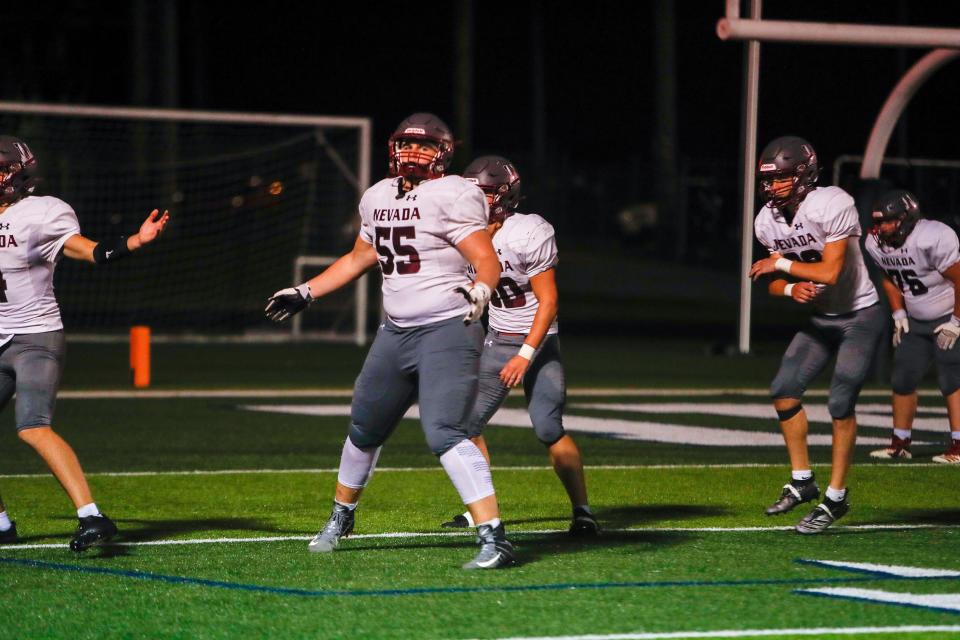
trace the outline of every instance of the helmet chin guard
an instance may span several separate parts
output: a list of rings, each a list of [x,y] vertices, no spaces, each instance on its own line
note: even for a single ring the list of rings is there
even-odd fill
[[[389,176],[422,180],[442,177],[449,168],[453,158],[455,142],[449,127],[435,115],[428,113],[415,113],[402,121],[388,140]],[[406,161],[401,161],[401,149],[405,141],[429,142],[437,147],[437,155],[405,151]]]

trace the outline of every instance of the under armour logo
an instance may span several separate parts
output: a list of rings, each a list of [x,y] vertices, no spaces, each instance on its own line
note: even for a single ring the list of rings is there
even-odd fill
[[[411,201],[411,200],[415,201],[417,199],[417,195],[407,195],[406,198],[407,201]]]
[[[803,224],[798,222],[794,226],[795,230],[798,230],[803,229]]]
[[[111,256],[114,252],[114,250],[109,250],[105,252],[105,259],[109,260]]]
[[[502,256],[502,251],[501,249],[497,249],[497,254],[501,256]]]
[[[10,223],[0,223],[0,230],[9,230],[10,226]]]
[[[485,346],[493,346],[493,341],[492,339],[490,340],[485,340],[484,342]]]
[[[380,324],[379,329],[381,329],[381,330],[385,328],[385,323],[381,323],[383,324]]]

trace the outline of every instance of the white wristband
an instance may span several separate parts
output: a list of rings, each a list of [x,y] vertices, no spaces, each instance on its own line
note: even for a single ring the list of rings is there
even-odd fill
[[[793,261],[781,257],[776,260],[775,265],[775,269],[789,274],[791,272],[791,268],[793,264]]]
[[[795,284],[796,283],[787,283],[789,284],[785,285],[784,292],[784,296],[788,297],[792,297],[792,290]]]
[[[517,355],[527,360],[531,360],[535,353],[536,349],[528,344],[524,343],[521,347]]]

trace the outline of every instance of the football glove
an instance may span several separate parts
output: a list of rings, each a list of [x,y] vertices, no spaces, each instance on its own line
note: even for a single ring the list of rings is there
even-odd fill
[[[938,326],[934,331],[937,337],[937,347],[943,350],[949,350],[954,346],[960,334],[960,319],[952,315],[949,321]]]
[[[892,339],[892,344],[894,348],[898,347],[902,341],[902,335],[909,332],[909,323],[906,311],[902,309],[893,312],[894,329]]]
[[[265,314],[267,318],[275,322],[281,322],[301,311],[314,301],[307,284],[304,283],[296,287],[282,289],[271,296],[265,309]]]
[[[469,324],[478,320],[482,317],[483,312],[491,297],[491,292],[488,286],[480,282],[476,282],[468,289],[459,286],[455,291],[461,293],[472,306],[463,319],[464,324]]]

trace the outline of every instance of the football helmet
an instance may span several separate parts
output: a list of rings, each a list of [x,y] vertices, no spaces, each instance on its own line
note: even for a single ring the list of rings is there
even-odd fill
[[[521,200],[521,183],[519,174],[513,164],[505,158],[499,156],[492,155],[480,157],[471,162],[464,171],[462,175],[465,179],[478,185],[484,192],[492,197],[489,210],[489,223],[502,222],[515,211]]]
[[[10,136],[0,136],[0,205],[9,205],[34,192],[37,185],[38,179],[36,175],[37,161],[27,144],[17,138]]]
[[[450,166],[453,158],[455,143],[452,133],[447,125],[438,117],[429,113],[415,113],[402,121],[388,140],[389,167],[390,175],[422,180],[442,177]],[[405,152],[401,161],[401,149],[405,141],[429,142],[437,146],[436,154]]]
[[[872,214],[873,226],[870,231],[875,237],[880,245],[895,248],[901,247],[921,217],[919,204],[915,196],[906,190],[899,189],[886,192],[876,201],[872,208]],[[898,222],[893,229],[883,232],[881,228],[881,224],[892,221]]]
[[[794,207],[800,204],[816,183],[819,173],[817,156],[812,146],[804,139],[794,136],[784,136],[775,139],[764,148],[759,159],[758,177],[760,189],[760,197],[765,204],[779,210],[787,206]]]

